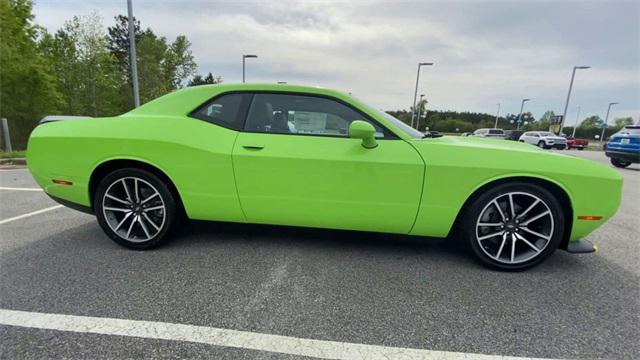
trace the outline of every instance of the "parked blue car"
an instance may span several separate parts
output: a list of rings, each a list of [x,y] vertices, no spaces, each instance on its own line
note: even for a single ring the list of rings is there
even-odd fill
[[[623,168],[627,167],[632,163],[640,163],[640,125],[630,125],[625,127],[611,136],[605,147],[605,153],[607,157],[609,157],[612,164],[617,167]]]

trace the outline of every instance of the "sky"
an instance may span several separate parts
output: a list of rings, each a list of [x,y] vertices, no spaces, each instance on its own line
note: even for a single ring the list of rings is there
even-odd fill
[[[609,102],[619,102],[612,109],[610,119],[631,115],[636,123],[640,112],[640,1],[421,1],[164,1],[134,0],[134,14],[144,28],[151,27],[154,32],[171,40],[183,33],[190,41],[199,72],[222,76],[225,82],[242,82],[242,54],[257,54],[258,59],[247,59],[247,82],[279,82],[329,87],[352,93],[356,97],[384,110],[407,109],[412,106],[418,62],[434,62],[434,66],[422,67],[418,94],[426,94],[429,109],[495,113],[501,103],[501,114],[519,112],[521,99],[530,97],[524,108],[538,118],[548,109],[562,115],[574,65],[589,65],[591,69],[577,71],[565,124],[573,125],[580,106],[580,120],[592,114],[604,118]],[[85,15],[95,11],[102,17],[105,27],[113,25],[116,14],[126,14],[126,0],[106,1],[35,0],[35,22],[53,32],[74,15]]]

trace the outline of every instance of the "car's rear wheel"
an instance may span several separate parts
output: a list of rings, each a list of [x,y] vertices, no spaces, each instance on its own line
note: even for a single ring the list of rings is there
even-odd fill
[[[128,168],[114,171],[106,176],[99,184],[94,196],[94,208],[98,221],[105,233],[117,243],[126,247],[140,250],[153,248],[165,241],[170,237],[177,219],[178,211],[176,200],[168,187],[160,178],[149,172],[141,169]]]
[[[503,184],[487,191],[476,198],[466,213],[463,229],[464,235],[475,255],[484,265],[501,270],[522,270],[533,266],[543,261],[556,250],[560,243],[564,229],[563,212],[561,204],[547,189],[534,184],[518,182]]]
[[[632,162],[627,162],[619,159],[611,158],[611,160],[610,160],[613,165],[620,168],[625,168],[632,164],[630,163]]]

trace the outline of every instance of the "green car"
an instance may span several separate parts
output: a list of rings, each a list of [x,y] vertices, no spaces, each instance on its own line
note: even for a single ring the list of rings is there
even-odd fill
[[[38,183],[50,197],[70,207],[95,214],[102,229],[117,243],[133,249],[150,249],[169,239],[182,218],[230,222],[272,224],[367,231],[463,239],[484,264],[503,270],[525,269],[541,262],[559,247],[570,252],[592,252],[595,247],[581,239],[609,219],[620,206],[622,176],[605,165],[573,157],[542,151],[531,145],[492,139],[448,136],[429,138],[389,115],[340,92],[324,88],[277,84],[225,84],[191,87],[170,93],[120,116],[105,118],[52,116],[44,118],[31,135],[28,145],[28,167]]]

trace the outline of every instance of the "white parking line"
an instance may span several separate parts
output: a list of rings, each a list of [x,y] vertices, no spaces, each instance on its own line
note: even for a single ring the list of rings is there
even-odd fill
[[[64,331],[168,340],[201,343],[218,346],[229,347],[328,359],[400,359],[479,360],[520,360],[525,358],[428,350],[371,345],[299,338],[218,328],[161,322],[55,314],[0,309],[0,324],[14,326]]]
[[[63,207],[63,205],[57,205],[51,207],[35,211],[17,216],[11,218],[5,219],[0,221],[0,225],[13,221],[40,214],[49,211],[57,209]]]
[[[0,187],[0,190],[15,191],[43,191],[42,189],[38,188],[24,188],[6,187]]]

